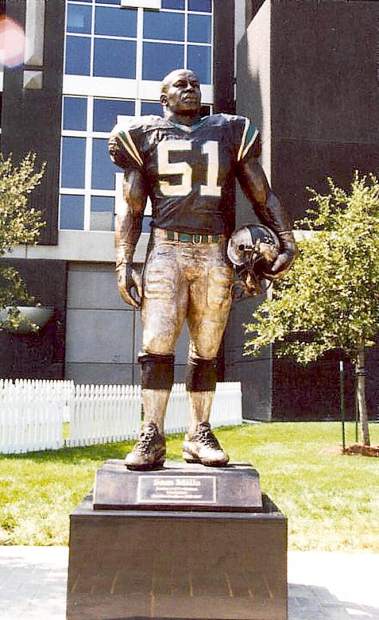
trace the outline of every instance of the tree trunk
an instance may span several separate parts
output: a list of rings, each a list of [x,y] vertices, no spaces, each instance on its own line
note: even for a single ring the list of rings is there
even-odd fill
[[[365,378],[366,374],[365,367],[365,353],[364,346],[361,346],[358,351],[356,363],[356,393],[361,427],[362,441],[363,445],[370,446],[370,440],[368,420],[365,390]]]

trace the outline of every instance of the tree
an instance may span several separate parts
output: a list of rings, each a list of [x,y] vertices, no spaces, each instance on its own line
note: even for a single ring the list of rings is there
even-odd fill
[[[246,331],[254,335],[246,342],[245,349],[248,354],[257,354],[262,347],[276,342],[279,356],[292,355],[299,363],[306,364],[318,358],[331,349],[342,349],[355,365],[357,377],[356,395],[360,417],[363,444],[369,446],[370,442],[365,394],[365,348],[373,345],[378,328],[379,306],[379,186],[377,178],[372,175],[360,177],[356,171],[349,193],[335,186],[332,180],[328,179],[329,193],[323,196],[310,188],[312,208],[307,209],[305,218],[294,225],[309,232],[299,244],[300,254],[293,267],[285,278],[275,285],[271,299],[267,299],[259,308]]]
[[[44,165],[39,171],[35,171],[35,155],[29,153],[18,166],[13,164],[11,157],[5,159],[0,153],[0,257],[5,256],[16,244],[33,244],[37,241],[40,229],[44,224],[41,219],[41,212],[29,207],[29,196],[32,191],[39,183],[44,173]],[[14,308],[7,316],[6,320],[0,320],[0,327],[16,327],[19,321],[19,314],[15,307],[17,303],[30,303],[31,299],[19,274],[14,268],[4,265],[0,265],[0,309],[7,307]]]

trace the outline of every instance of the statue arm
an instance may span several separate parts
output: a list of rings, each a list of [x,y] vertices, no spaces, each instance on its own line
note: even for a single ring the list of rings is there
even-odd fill
[[[271,269],[272,275],[277,278],[283,275],[289,269],[297,255],[298,251],[292,231],[291,222],[287,212],[281,204],[278,198],[271,189],[264,172],[256,157],[253,156],[239,163],[237,177],[241,187],[254,210],[260,222],[268,227],[276,233],[280,242],[280,252],[276,260]]]
[[[139,308],[141,304],[142,292],[142,282],[141,277],[133,264],[133,259],[136,246],[142,231],[142,223],[144,210],[146,205],[147,193],[144,180],[141,172],[137,169],[125,170],[123,185],[123,203],[120,212],[116,212],[115,222],[116,269],[118,282],[118,288],[121,296],[126,303],[134,307]]]

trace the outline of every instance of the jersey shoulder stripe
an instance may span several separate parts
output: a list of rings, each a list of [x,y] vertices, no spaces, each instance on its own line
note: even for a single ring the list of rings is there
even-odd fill
[[[156,116],[146,116],[142,117],[132,117],[117,124],[112,131],[109,140],[109,149],[112,160],[118,165],[123,168],[135,167],[142,168],[144,164],[142,150],[143,143],[146,133],[162,124],[163,118]]]
[[[236,150],[236,157],[238,162],[241,161],[251,153],[257,150],[258,143],[256,142],[259,137],[259,131],[255,125],[247,118],[242,116],[222,113],[209,117],[209,123],[212,125],[220,125],[224,127],[230,127],[232,139]]]
[[[245,122],[241,141],[237,159],[239,161],[243,160],[252,148],[259,134],[258,129],[252,124],[248,118],[243,119]]]
[[[131,157],[141,166],[143,165],[143,161],[133,140],[130,133],[127,129],[120,129],[118,132],[118,138],[122,144],[122,145]]]

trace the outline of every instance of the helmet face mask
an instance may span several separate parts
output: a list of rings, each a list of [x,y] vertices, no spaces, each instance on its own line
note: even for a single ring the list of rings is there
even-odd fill
[[[269,272],[279,253],[280,244],[278,239],[274,232],[264,225],[246,225],[234,231],[228,243],[227,253],[230,260],[236,268],[236,272],[241,282],[241,280],[248,291],[244,291],[249,295],[262,293],[261,280],[266,279],[272,280],[275,277]]]

